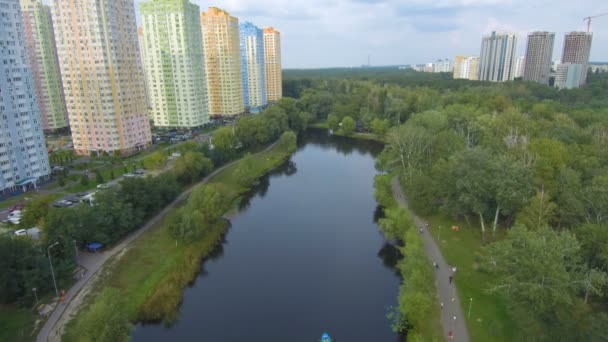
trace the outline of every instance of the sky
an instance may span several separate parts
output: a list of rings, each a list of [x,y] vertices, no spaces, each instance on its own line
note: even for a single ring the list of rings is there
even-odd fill
[[[526,33],[533,31],[550,31],[556,33],[553,60],[560,60],[565,32],[586,30],[585,17],[608,12],[608,0],[214,0],[191,0],[205,10],[210,6],[223,8],[239,18],[240,22],[249,21],[260,27],[272,26],[281,32],[283,68],[351,67],[366,64],[369,56],[373,65],[420,64],[446,58],[452,59],[457,55],[479,55],[482,35],[494,30],[517,33],[519,37],[518,55],[525,55]],[[608,16],[592,20],[593,42],[590,61],[608,61]]]

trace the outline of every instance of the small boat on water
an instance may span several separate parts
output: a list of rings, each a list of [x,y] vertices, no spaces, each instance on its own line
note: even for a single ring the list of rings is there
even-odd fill
[[[322,337],[321,338],[321,342],[332,342],[332,340],[330,336],[326,333],[323,333]]]

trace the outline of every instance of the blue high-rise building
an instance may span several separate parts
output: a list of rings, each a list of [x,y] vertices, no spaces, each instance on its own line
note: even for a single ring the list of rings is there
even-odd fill
[[[263,31],[250,22],[246,22],[239,25],[240,45],[243,94],[244,105],[253,113],[259,113],[267,104],[265,77],[264,44],[263,37]]]
[[[0,57],[0,190],[3,194],[17,190],[23,190],[29,187],[35,187],[37,182],[48,177],[50,173],[50,167],[43,133],[41,116],[36,96],[35,87],[27,50],[25,33],[21,15],[19,0],[0,0]]]

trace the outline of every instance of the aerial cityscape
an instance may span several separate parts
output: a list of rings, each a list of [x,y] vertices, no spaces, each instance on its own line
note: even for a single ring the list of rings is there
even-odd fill
[[[510,4],[479,1],[403,5],[392,0],[295,3],[287,1],[262,2],[175,0],[0,0],[0,341],[324,341],[605,341],[608,328],[608,56],[608,7],[600,1],[573,24],[539,19],[534,26],[521,24]],[[575,11],[572,4],[555,3],[549,11]],[[409,35],[412,43],[399,55],[400,40]],[[465,21],[473,13],[488,26]]]

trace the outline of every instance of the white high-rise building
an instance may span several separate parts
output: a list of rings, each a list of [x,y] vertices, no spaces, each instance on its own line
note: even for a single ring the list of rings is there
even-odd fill
[[[109,1],[89,0],[53,0],[52,10],[58,54],[75,152],[82,155],[101,152],[118,153],[131,153],[145,148],[151,144],[151,133],[146,101],[133,0],[113,0]]]
[[[549,81],[555,34],[554,32],[539,31],[528,33],[527,47],[525,58],[525,64],[523,76],[523,80],[537,82],[543,84],[548,85]]]
[[[581,85],[581,81],[583,66],[580,64],[564,63],[557,66],[557,69],[555,75],[555,87],[562,89],[570,89],[577,88]]]
[[[524,74],[525,64],[525,58],[524,56],[520,56],[516,58],[513,74],[513,78],[522,78]]]
[[[249,22],[239,24],[241,57],[241,66],[243,90],[243,98],[245,107],[252,113],[260,112],[267,104],[265,73],[264,48],[264,35],[261,29]]]
[[[491,32],[491,35],[482,37],[482,43],[480,57],[480,65],[479,80],[484,81],[502,82],[514,79],[514,68],[517,44],[517,36],[513,34]]]
[[[47,152],[44,139],[42,122],[37,99],[31,66],[29,60],[23,22],[21,15],[19,0],[0,0],[0,62],[0,92],[0,191],[3,193],[34,186],[39,180],[48,178],[50,169]]]

